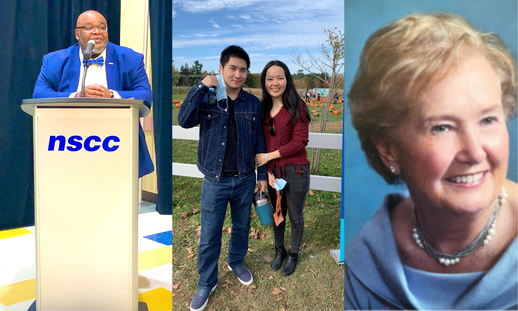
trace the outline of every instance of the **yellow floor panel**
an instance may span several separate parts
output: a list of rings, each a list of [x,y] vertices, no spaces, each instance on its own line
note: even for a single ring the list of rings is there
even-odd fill
[[[30,234],[34,233],[24,228],[18,228],[20,229],[16,229],[0,231],[0,240],[23,235]]]
[[[144,302],[148,305],[149,311],[172,311],[172,280],[165,277],[171,275],[172,247],[167,243],[145,237],[165,233],[171,234],[171,216],[165,216],[152,212],[139,215],[138,267],[139,273],[139,281],[143,280],[144,284],[139,284],[139,301]],[[9,230],[0,230],[0,311],[26,311],[36,298],[35,239],[34,226]],[[16,256],[20,256],[20,260],[16,260]],[[72,286],[75,281],[71,280]]]
[[[139,294],[138,301],[146,303],[149,311],[165,311],[172,310],[172,292],[166,289],[162,288],[159,288]]]
[[[138,256],[138,269],[139,271],[151,268],[170,263],[172,262],[172,247],[167,246],[159,248],[139,253]]]
[[[0,301],[3,305],[7,306],[22,302],[36,298],[36,279],[32,279],[23,281],[3,286],[0,287]]]

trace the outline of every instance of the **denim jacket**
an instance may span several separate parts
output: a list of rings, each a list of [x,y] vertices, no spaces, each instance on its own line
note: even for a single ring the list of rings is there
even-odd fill
[[[201,173],[213,181],[218,181],[221,177],[227,137],[227,129],[229,113],[224,111],[226,103],[222,101],[209,106],[209,88],[199,81],[189,92],[180,109],[178,116],[179,125],[184,128],[190,128],[200,125],[200,133],[197,166]],[[238,172],[241,179],[255,178],[255,163],[254,159],[256,154],[266,152],[261,120],[261,103],[257,98],[241,89],[239,96],[235,99],[235,114],[238,138],[237,147]],[[267,180],[267,173],[266,164],[258,168],[257,180]]]

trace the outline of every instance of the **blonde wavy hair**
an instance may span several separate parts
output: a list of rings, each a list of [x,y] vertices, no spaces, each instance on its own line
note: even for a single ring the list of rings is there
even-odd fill
[[[428,85],[433,77],[443,78],[467,55],[481,55],[492,65],[498,76],[502,93],[502,103],[507,120],[514,116],[516,108],[517,92],[516,62],[504,43],[497,34],[480,32],[462,17],[451,13],[439,13],[419,14],[415,13],[402,18],[378,30],[369,37],[361,54],[360,64],[348,95],[352,123],[358,133],[362,148],[365,153],[370,166],[384,178],[388,184],[395,184],[404,182],[399,176],[392,174],[382,161],[373,141],[377,139],[393,141],[398,138],[399,126],[405,118],[411,106],[417,104],[417,100]]]

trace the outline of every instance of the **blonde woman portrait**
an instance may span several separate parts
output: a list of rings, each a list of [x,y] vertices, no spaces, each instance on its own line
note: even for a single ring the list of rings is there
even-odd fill
[[[507,177],[510,158],[510,142],[507,122],[515,117],[517,96],[516,61],[498,34],[481,31],[460,15],[445,12],[408,14],[378,29],[367,39],[360,57],[360,63],[348,94],[348,102],[352,124],[357,133],[367,163],[389,185],[404,185],[408,189],[386,194],[379,208],[345,248],[345,309],[460,309],[464,310],[485,309],[500,310],[517,308],[517,184]]]

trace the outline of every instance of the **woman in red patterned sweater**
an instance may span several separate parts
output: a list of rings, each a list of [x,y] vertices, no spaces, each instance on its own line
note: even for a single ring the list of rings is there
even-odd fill
[[[283,190],[281,201],[282,216],[286,219],[287,212],[291,222],[291,245],[289,254],[284,246],[284,238],[286,221],[282,221],[277,227],[274,223],[274,233],[276,254],[271,266],[273,271],[279,270],[282,265],[284,259],[289,256],[283,268],[282,273],[287,276],[294,272],[298,259],[298,254],[304,231],[304,223],[303,210],[310,182],[309,164],[305,147],[308,141],[309,111],[296,90],[288,67],[282,61],[271,61],[264,68],[261,75],[262,99],[262,110],[263,130],[265,138],[267,154],[257,154],[255,159],[258,166],[267,164],[268,170],[268,190],[272,205],[276,207],[277,195],[274,185],[276,183],[275,178],[283,178],[287,183]]]

